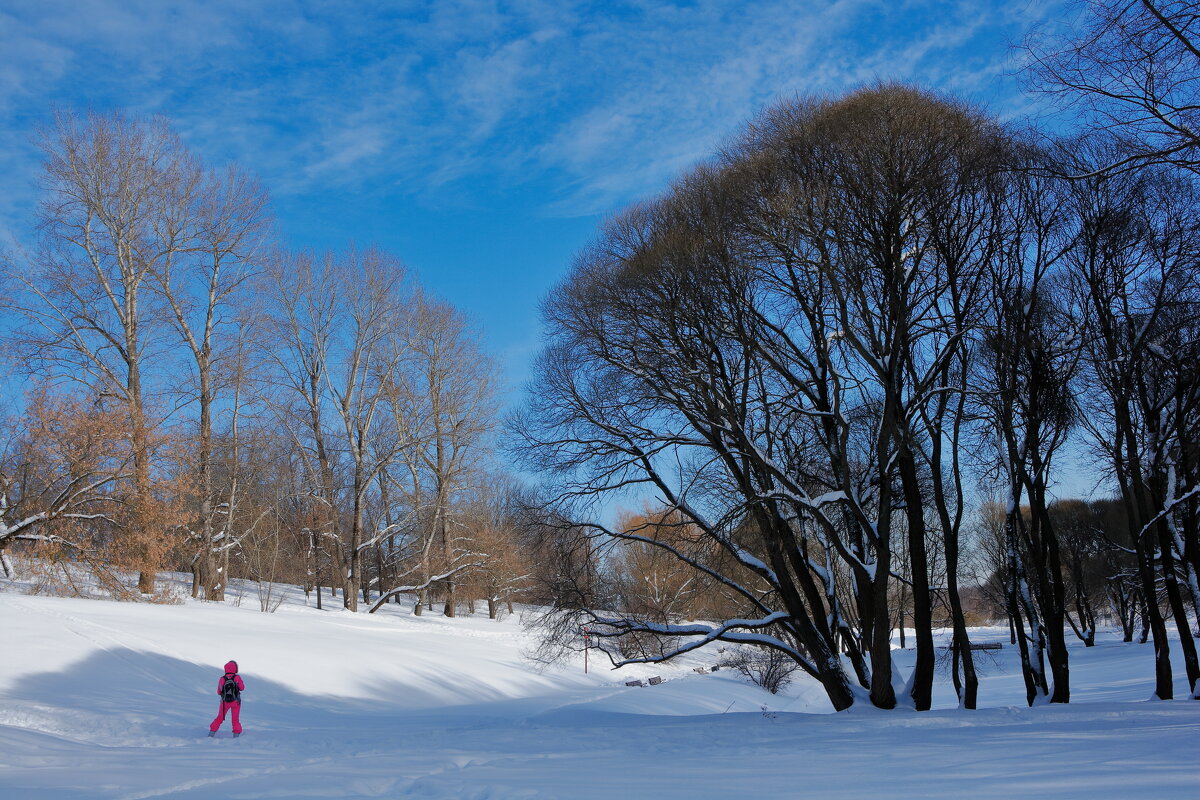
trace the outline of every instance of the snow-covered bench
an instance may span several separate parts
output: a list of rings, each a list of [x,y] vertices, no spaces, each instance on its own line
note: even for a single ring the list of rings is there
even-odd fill
[[[971,642],[969,646],[969,650],[974,651],[982,651],[999,650],[1003,648],[1003,644],[1000,642]],[[954,645],[946,645],[941,649],[954,649]]]

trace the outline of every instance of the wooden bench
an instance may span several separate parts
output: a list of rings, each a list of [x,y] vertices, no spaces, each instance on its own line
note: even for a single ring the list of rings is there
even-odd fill
[[[624,682],[627,687],[641,687],[647,685],[641,680],[632,680]],[[655,676],[648,679],[647,683],[652,686],[661,684],[663,680],[660,676]]]
[[[1000,650],[1003,648],[1003,644],[999,642],[972,642],[969,646],[969,650],[974,651],[983,651]],[[955,649],[953,645],[948,645],[941,648],[941,649],[950,650]]]

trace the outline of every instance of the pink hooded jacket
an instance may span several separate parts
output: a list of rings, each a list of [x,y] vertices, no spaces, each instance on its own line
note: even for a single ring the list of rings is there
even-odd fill
[[[244,684],[240,676],[236,674],[238,670],[238,666],[236,662],[231,660],[224,665],[225,673],[234,675],[234,679],[238,687],[239,691],[244,691]],[[222,677],[218,679],[218,683],[216,693],[221,696],[225,677],[223,674]]]

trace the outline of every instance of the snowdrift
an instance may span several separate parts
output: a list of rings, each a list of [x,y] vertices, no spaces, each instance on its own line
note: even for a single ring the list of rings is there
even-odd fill
[[[1200,702],[1150,702],[1152,651],[1108,637],[1098,647],[1073,651],[1074,702],[1068,707],[1023,708],[1021,677],[1008,647],[982,662],[981,711],[958,711],[946,681],[938,687],[940,710],[879,712],[864,706],[833,716],[818,686],[799,678],[784,694],[770,695],[727,670],[699,676],[691,668],[714,663],[716,653],[701,653],[674,664],[612,670],[594,656],[586,676],[581,662],[539,669],[522,655],[531,644],[516,618],[412,616],[410,607],[392,606],[375,615],[309,608],[293,589],[275,614],[259,613],[256,601],[154,605],[29,596],[10,585],[0,592],[0,624],[6,657],[0,676],[0,798],[135,798],[446,797],[531,798],[860,797],[880,793],[902,797],[1112,797],[1196,789],[1195,744],[1200,728]],[[216,739],[204,738],[218,704],[214,685],[228,659],[237,659],[246,683],[240,740],[230,739],[228,721]],[[627,679],[663,676],[659,686],[625,687]],[[1001,641],[1004,631],[979,632]],[[902,667],[912,653],[896,651]]]

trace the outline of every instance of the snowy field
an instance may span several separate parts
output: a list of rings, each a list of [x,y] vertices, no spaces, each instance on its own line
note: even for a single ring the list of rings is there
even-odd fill
[[[152,605],[32,596],[0,581],[0,626],[5,664],[0,673],[0,798],[441,798],[1059,798],[1200,797],[1200,702],[1150,702],[1152,666],[1150,645],[1123,644],[1110,633],[1094,648],[1072,652],[1073,704],[1025,709],[1020,674],[1003,630],[979,631],[977,637],[1006,642],[995,658],[984,657],[980,711],[956,711],[948,682],[939,686],[939,710],[880,712],[864,706],[833,716],[819,688],[801,677],[784,694],[773,696],[728,671],[699,675],[691,667],[714,663],[715,652],[670,665],[613,671],[593,657],[587,676],[580,662],[540,671],[522,657],[530,643],[516,619],[413,617],[405,606],[371,615],[304,607],[303,594],[290,594],[275,614],[260,613],[253,590],[225,604]],[[232,740],[228,720],[216,739],[205,738],[218,704],[214,685],[228,659],[238,660],[246,685],[242,738]],[[662,685],[628,689],[625,680],[662,675]],[[897,650],[897,661],[906,668],[913,652]],[[1175,691],[1185,696],[1181,673]]]

